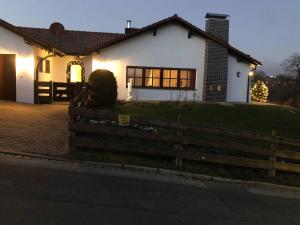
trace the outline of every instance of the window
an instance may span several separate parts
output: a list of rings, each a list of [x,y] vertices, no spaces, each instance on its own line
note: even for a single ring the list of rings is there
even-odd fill
[[[39,66],[38,71],[42,73],[51,73],[50,68],[50,60],[43,60],[43,58],[38,56],[37,59],[37,63],[39,63]]]
[[[178,70],[163,69],[163,88],[177,88],[178,86]]]
[[[129,83],[130,79],[133,79],[133,86],[136,87],[142,87],[143,85],[143,70],[138,68],[127,68],[127,84]]]
[[[45,60],[45,73],[50,73],[51,72],[50,69],[50,60]]]
[[[41,57],[37,57],[37,63],[39,63],[39,66],[38,71],[42,73],[43,71],[44,73],[43,62]]]
[[[166,68],[144,67],[128,66],[127,69],[127,85],[130,79],[134,80],[133,81],[133,87],[138,88],[147,88],[168,89],[184,89],[191,90],[195,89],[196,69],[180,69]]]
[[[161,86],[160,83],[160,76],[161,70],[159,69],[145,69],[145,86],[148,87],[154,87],[159,88]]]
[[[179,82],[180,88],[188,88],[194,86],[195,86],[195,78],[194,80],[195,76],[195,71],[191,70],[180,70],[180,77]]]

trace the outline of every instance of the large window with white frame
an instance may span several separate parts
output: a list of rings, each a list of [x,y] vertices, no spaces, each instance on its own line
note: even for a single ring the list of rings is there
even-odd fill
[[[196,73],[196,69],[166,68],[149,67],[133,66],[128,66],[126,75],[127,85],[131,78],[133,82],[133,87],[138,88],[144,88],[165,89],[178,89],[191,90],[195,90]]]

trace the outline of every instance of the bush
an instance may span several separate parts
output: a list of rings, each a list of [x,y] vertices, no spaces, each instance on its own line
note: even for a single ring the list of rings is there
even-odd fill
[[[117,83],[113,73],[107,70],[96,70],[90,75],[88,83],[91,99],[91,106],[95,108],[99,108],[112,107],[116,102],[118,93],[117,92]]]

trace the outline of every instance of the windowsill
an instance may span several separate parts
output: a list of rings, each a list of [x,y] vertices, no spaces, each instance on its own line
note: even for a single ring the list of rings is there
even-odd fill
[[[131,87],[134,89],[144,89],[149,90],[147,89],[154,90],[166,90],[181,91],[197,91],[197,89],[193,88],[168,88],[152,87]],[[128,88],[127,86],[126,89]]]

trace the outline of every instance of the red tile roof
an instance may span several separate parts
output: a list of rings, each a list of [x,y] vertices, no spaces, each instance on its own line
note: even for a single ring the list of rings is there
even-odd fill
[[[17,27],[21,32],[29,35],[35,40],[46,43],[54,48],[59,50],[64,53],[68,55],[81,55],[89,49],[104,45],[106,43],[124,36],[124,34],[113,33],[95,32],[75,31],[69,30],[65,30],[61,37],[57,37],[51,33],[49,29],[34,28],[22,27]]]
[[[235,48],[228,43],[218,38],[213,35],[202,30],[176,15],[165,19],[127,34],[114,33],[94,32],[79,31],[65,30],[63,34],[59,37],[52,34],[49,29],[22,27],[17,27],[0,19],[0,26],[1,26],[23,37],[27,41],[35,43],[48,50],[56,50],[58,54],[77,55],[87,55],[120,42],[136,36],[147,31],[152,30],[169,23],[176,23],[189,29],[194,34],[202,36],[207,39],[211,40],[228,49],[229,53],[236,55],[254,64],[259,65],[261,64],[261,62]]]

